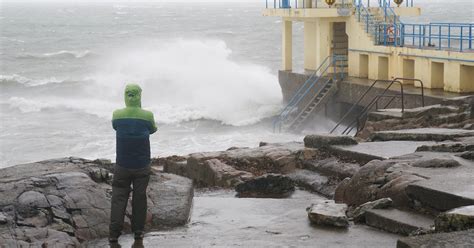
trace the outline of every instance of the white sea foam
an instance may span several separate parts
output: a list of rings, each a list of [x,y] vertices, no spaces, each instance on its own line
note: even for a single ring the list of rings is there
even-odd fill
[[[277,79],[266,67],[242,62],[237,62],[230,59],[231,51],[222,40],[189,40],[180,39],[165,42],[161,41],[150,42],[132,47],[124,47],[119,50],[111,52],[111,56],[101,63],[106,66],[95,76],[95,80],[101,85],[102,98],[113,99],[118,105],[122,105],[122,89],[126,82],[135,82],[141,84],[144,90],[143,97],[143,105],[156,112],[156,119],[161,122],[168,123],[178,123],[184,121],[199,119],[209,119],[221,121],[225,124],[236,125],[246,125],[255,123],[274,114],[280,108],[281,94]]]
[[[47,78],[43,79],[34,79],[23,76],[17,74],[14,74],[10,75],[0,75],[0,83],[3,82],[12,82],[25,85],[28,86],[37,86],[49,84],[54,83],[60,83],[64,82],[64,80],[60,80],[54,77]]]
[[[157,122],[171,124],[201,119],[216,120],[228,125],[242,126],[256,123],[264,118],[274,115],[281,107],[281,94],[277,79],[266,67],[242,62],[237,62],[230,59],[231,51],[222,40],[179,40],[149,42],[133,47],[122,47],[120,49],[103,52],[109,53],[98,63],[103,65],[96,74],[87,77],[76,87],[82,87],[75,94],[75,98],[55,94],[31,99],[14,98],[8,103],[14,107],[18,107],[22,112],[40,111],[46,108],[65,108],[78,110],[109,119],[113,110],[123,106],[123,89],[125,84],[131,82],[139,83],[143,89],[143,106],[153,111]],[[45,80],[34,80],[16,75],[0,76],[0,80],[14,81],[31,86],[63,82],[53,78]]]
[[[56,52],[37,54],[33,54],[29,53],[19,55],[18,57],[21,58],[49,58],[64,57],[83,58],[92,54],[90,50],[77,51],[65,50],[61,50]]]

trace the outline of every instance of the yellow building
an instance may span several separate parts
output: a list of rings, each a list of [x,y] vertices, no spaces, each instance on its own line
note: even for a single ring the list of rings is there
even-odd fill
[[[292,71],[292,31],[293,22],[304,22],[304,68],[308,71],[319,71],[327,59],[339,56],[338,61],[329,66],[331,71],[335,65],[337,71],[346,73],[351,77],[375,79],[412,78],[419,79],[424,83],[424,87],[433,89],[441,88],[445,91],[461,93],[474,93],[474,23],[446,23],[412,24],[402,22],[399,17],[412,16],[419,16],[422,10],[411,0],[394,0],[401,3],[400,7],[388,0],[380,0],[373,6],[374,1],[348,0],[267,0],[267,8],[262,12],[266,16],[282,17],[282,70]],[[418,82],[411,80],[405,80],[403,84],[414,84],[419,87]]]

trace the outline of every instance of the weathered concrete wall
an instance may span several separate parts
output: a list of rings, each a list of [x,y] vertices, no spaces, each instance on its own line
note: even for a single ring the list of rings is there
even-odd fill
[[[349,77],[342,82],[338,82],[338,91],[333,99],[328,104],[326,111],[327,116],[332,119],[338,119],[353,104],[357,102],[362,95],[366,92],[373,80],[353,78]],[[298,73],[294,73],[290,71],[279,71],[279,81],[282,91],[284,103],[287,103],[304,83],[308,79],[309,75]],[[420,88],[405,85],[404,87],[406,96],[404,100],[405,106],[408,109],[422,106],[421,98],[419,95],[421,91]],[[442,90],[434,90],[426,89],[424,101],[426,105],[432,105],[441,103],[443,99],[451,97],[460,96],[460,94],[442,92]],[[384,89],[383,87],[374,87],[359,105],[362,107],[366,106],[375,97],[383,93]],[[384,94],[388,95],[400,94],[400,86],[395,84]],[[401,100],[397,98],[388,106],[391,108],[401,108]],[[386,105],[390,98],[389,97],[379,100],[379,107],[381,108]]]

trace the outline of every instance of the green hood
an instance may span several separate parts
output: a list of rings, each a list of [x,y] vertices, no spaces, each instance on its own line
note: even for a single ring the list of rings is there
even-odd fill
[[[141,94],[142,90],[139,85],[135,84],[127,84],[125,90],[124,96],[126,107],[136,107],[141,108]]]

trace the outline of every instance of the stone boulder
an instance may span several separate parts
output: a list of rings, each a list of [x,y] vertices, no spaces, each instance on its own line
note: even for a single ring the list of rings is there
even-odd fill
[[[21,165],[0,169],[0,191],[3,195],[0,199],[0,211],[4,224],[0,228],[0,244],[15,244],[22,247],[27,243],[33,246],[50,247],[74,247],[79,242],[108,236],[108,229],[110,214],[111,187],[110,182],[113,175],[113,164],[98,160],[94,161],[78,158],[64,158]],[[193,193],[193,189],[191,180],[171,174],[156,174],[151,176],[148,190],[148,200],[149,212],[146,225],[148,229],[153,229],[171,226],[184,225],[188,220],[191,208]],[[126,232],[130,230],[130,209],[128,209],[124,227]]]
[[[327,176],[321,175],[319,173],[307,170],[302,169],[298,169],[293,172],[286,175],[294,181],[297,186],[313,192],[315,192],[325,196],[329,198],[333,198],[336,186],[338,181],[337,180],[333,180]]]
[[[454,209],[447,212],[441,213],[435,220],[435,230],[441,232],[460,231],[474,228],[474,205],[470,205],[472,206],[467,206]]]
[[[343,202],[352,206],[358,206],[367,202],[383,198],[391,198],[393,201],[395,206],[405,206],[409,204],[410,200],[404,189],[411,183],[426,179],[409,170],[410,166],[406,163],[395,160],[386,160],[382,161],[378,160],[373,160],[362,167],[351,179],[339,184],[336,189],[335,198],[335,202]]]
[[[198,186],[207,187],[232,187],[251,178],[269,173],[274,173],[281,174],[290,173],[298,168],[302,168],[304,161],[319,158],[324,155],[316,149],[306,148],[300,143],[293,142],[282,144],[262,143],[260,147],[252,148],[244,148],[234,147],[225,151],[213,152],[196,153],[188,155],[186,161],[176,161],[172,158],[167,162],[163,162],[165,172],[184,176],[193,179]]]
[[[308,217],[311,222],[316,225],[330,226],[341,227],[347,228],[350,224],[346,215],[347,205],[345,204],[337,204],[333,201],[327,200],[329,201],[325,201],[313,204],[307,208]]]
[[[290,196],[294,192],[295,188],[294,182],[288,177],[283,175],[275,174],[265,174],[267,175],[260,176],[237,185],[235,188],[238,197],[253,198],[284,198]]]
[[[304,139],[304,143],[305,147],[310,148],[326,148],[330,146],[337,145],[353,145],[357,144],[357,142],[353,137],[349,136],[324,135],[307,135]]]
[[[356,223],[361,223],[365,222],[365,214],[367,210],[374,209],[383,209],[388,208],[392,206],[393,202],[390,198],[382,198],[377,200],[370,202],[365,203],[361,205],[354,209],[347,212],[348,217],[352,218]]]

